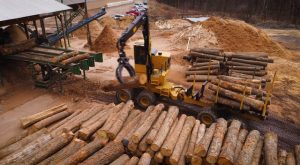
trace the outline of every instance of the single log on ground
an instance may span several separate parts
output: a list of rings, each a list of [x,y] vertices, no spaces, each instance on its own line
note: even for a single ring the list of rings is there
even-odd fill
[[[67,59],[60,62],[61,63],[64,65],[71,64],[69,63],[77,62],[81,60],[88,59],[90,57],[89,53],[84,53],[86,54],[81,54]]]
[[[27,156],[31,154],[36,150],[37,150],[43,146],[44,145],[48,143],[52,138],[50,134],[43,134],[35,140],[31,142],[24,147],[9,155],[5,157],[1,160],[0,161],[0,165],[9,164],[15,164],[16,162],[20,162],[26,158],[26,156]]]
[[[221,151],[220,156],[219,154],[218,164],[221,165],[233,164],[234,162],[234,154],[236,146],[239,133],[240,128],[241,126],[241,122],[237,120],[232,120],[232,121],[228,129],[228,131],[225,138]]]
[[[51,60],[51,62],[56,63],[57,63],[68,58],[75,56],[80,53],[77,51],[73,51],[71,52],[65,53],[61,55],[53,57]]]
[[[286,161],[287,155],[288,154],[286,150],[280,149],[279,148],[278,155],[278,165],[286,165]]]
[[[179,159],[178,164],[179,165],[185,165],[186,163],[186,157],[187,151],[190,143],[191,133],[188,138],[185,142],[185,144]]]
[[[1,149],[0,152],[0,158],[2,158],[20,149],[25,146],[31,142],[35,140],[43,134],[45,134],[47,131],[47,129],[41,129],[41,130],[25,137],[19,141]]]
[[[144,153],[141,157],[138,163],[138,165],[150,165],[152,157],[151,156],[149,153]]]
[[[125,145],[123,146],[128,146],[129,141],[133,134],[136,130],[149,115],[154,109],[154,106],[150,106],[146,109],[145,113],[143,113],[140,120],[131,128],[129,130],[125,136],[123,137],[122,142]]]
[[[195,67],[194,66],[188,69],[188,71],[196,71],[207,70],[211,70],[220,68],[220,66],[218,65],[209,65],[211,66],[207,66]]]
[[[61,161],[69,157],[69,156],[73,154],[86,145],[86,142],[83,141],[79,139],[75,138],[72,142],[62,149],[56,153],[39,163],[39,165],[55,165],[59,163]]]
[[[220,95],[225,96],[238,101],[243,101],[245,105],[246,104],[258,110],[262,110],[263,106],[264,106],[264,102],[259,100],[254,99],[249,97],[245,97],[241,94],[225,89],[221,87],[215,86],[217,85],[210,84],[208,88],[214,91],[218,91]]]
[[[89,137],[93,134],[104,124],[108,117],[110,113],[110,111],[105,111],[107,112],[103,113],[103,116],[93,123],[92,123],[89,125],[81,128],[78,133],[78,137],[81,139],[85,140],[89,139]]]
[[[108,138],[107,131],[108,133],[108,131],[112,126],[117,118],[116,119],[117,114],[122,108],[125,104],[125,103],[121,102],[123,103],[121,103],[117,105],[112,109],[111,108],[111,112],[105,123],[97,132],[97,136],[100,138],[106,138],[104,139]]]
[[[189,116],[186,118],[186,122],[184,124],[183,128],[181,132],[178,140],[170,158],[170,161],[172,165],[178,164],[180,157],[181,154],[183,150],[185,143],[190,135],[192,131],[193,127],[195,123],[195,118],[191,116]]]
[[[140,114],[135,117],[135,118],[130,121],[132,122],[130,122],[122,128],[122,129],[118,134],[114,140],[116,142],[121,142],[127,134],[133,130],[136,125],[137,127],[137,125],[141,120],[139,119],[141,119],[143,115],[141,112]]]
[[[159,117],[149,132],[149,133],[146,137],[146,143],[148,144],[152,144],[157,134],[157,133],[159,130],[164,121],[165,117],[166,117],[167,113],[168,112],[165,111],[161,112],[161,113]]]
[[[221,118],[220,117],[217,121],[215,131],[213,137],[213,139],[210,145],[206,158],[207,162],[213,164],[217,162],[218,157],[221,150],[222,145],[225,134],[227,130],[227,121],[225,119]]]
[[[218,96],[217,101],[217,103],[221,104],[226,105],[234,109],[240,109],[241,103],[231,99],[226,98],[222,96]],[[216,100],[216,95],[207,94],[206,97],[207,98],[210,100],[215,102]],[[248,111],[250,110],[250,107],[247,105],[243,104],[242,109]],[[213,93],[215,93],[214,90]]]
[[[124,77],[124,83],[121,84],[117,79],[111,80],[110,80],[103,82],[104,85],[100,88],[102,89],[106,92],[113,91],[117,91],[123,89],[128,89],[133,88],[139,86],[139,85],[145,83],[139,80],[141,79],[138,77]]]
[[[64,124],[69,121],[76,116],[82,112],[79,110],[76,111],[69,116],[62,120],[54,124],[49,127],[48,128],[49,132],[51,132],[58,128]]]
[[[104,165],[110,163],[116,159],[123,154],[124,154],[125,150],[123,144],[120,142],[110,142],[103,148],[91,156],[83,162],[82,163],[82,164],[87,165],[95,165],[93,164]]]
[[[241,73],[244,74],[254,76],[252,75],[257,76],[263,76],[267,75],[267,72],[263,70],[257,71],[250,71],[242,70],[230,69],[229,72]]]
[[[236,160],[237,160],[240,153],[242,149],[242,147],[246,139],[248,132],[246,129],[241,129],[239,132],[238,138],[237,140],[235,149],[234,154],[234,162],[236,162]]]
[[[156,137],[155,138],[155,139],[151,145],[151,149],[154,151],[158,151],[161,147],[171,128],[173,123],[179,112],[179,108],[174,106],[170,106],[166,117],[161,127],[158,132]]]
[[[40,162],[48,157],[54,153],[58,151],[68,144],[73,138],[74,134],[72,133],[63,133],[61,136],[55,137],[45,145],[41,148],[39,150],[35,150],[32,154],[27,156],[27,159],[23,160],[21,164],[26,164],[30,165],[32,164],[36,164]]]
[[[108,165],[120,165],[124,164],[130,159],[128,155],[126,154],[124,154],[122,155],[111,163]]]
[[[262,82],[261,80],[257,80],[241,78],[233,77],[231,76],[219,75],[218,78],[225,81],[237,84],[239,84],[247,86],[254,88],[259,88],[261,82]]]
[[[223,61],[224,59],[225,58],[221,56],[208,54],[195,52],[191,52],[189,55],[194,58],[200,58],[214,60]]]
[[[236,162],[237,165],[249,165],[251,163],[254,153],[256,146],[260,138],[260,133],[256,130],[252,130],[248,135],[240,153]],[[276,160],[277,158],[277,152],[276,154]]]
[[[193,48],[195,49],[191,49],[190,51],[195,52],[205,53],[219,56],[220,55],[224,52],[223,51],[222,49],[212,48]]]
[[[71,115],[71,112],[67,111],[63,111],[61,112],[60,112],[54,115],[40,121],[34,124],[30,127],[29,127],[31,132],[35,132],[39,130],[52,124],[53,123],[58,121],[62,119],[67,117],[67,116]]]
[[[127,165],[136,165],[138,163],[139,159],[138,157],[134,156],[129,159],[131,160],[129,160],[124,164]]]
[[[164,157],[159,150],[158,152],[156,152],[154,156],[154,160],[158,163],[163,163]]]
[[[179,134],[180,136],[182,130],[187,117],[185,114],[182,114],[180,117],[178,122],[174,130],[170,136],[170,138],[166,139],[162,146],[160,150],[163,155],[166,156],[171,156],[176,144],[179,137]]]
[[[139,143],[139,142],[146,134],[151,127],[153,123],[154,123],[156,119],[160,114],[164,107],[164,104],[159,104],[155,106],[154,109],[149,115],[143,123],[139,127],[134,133],[131,138],[134,143]]]
[[[295,156],[293,152],[288,152],[286,161],[286,165],[296,165],[296,161]],[[297,165],[298,165],[299,162],[297,162]]]
[[[207,128],[205,133],[203,137],[199,143],[199,144],[196,145],[195,148],[194,154],[198,156],[204,157],[206,154],[213,137],[215,130],[216,124],[214,123],[212,124],[211,124],[209,128]]]
[[[101,140],[96,137],[93,141],[89,143],[67,158],[63,160],[58,163],[60,165],[70,165],[77,164],[83,161],[87,158],[92,155],[103,147],[108,141],[109,140],[103,141]]]
[[[264,66],[264,67],[268,65],[268,62],[259,61],[251,60],[240,59],[236,58],[232,58],[231,60],[235,62],[237,62],[249,64],[255,65]]]
[[[24,117],[20,119],[22,128],[25,128],[39,121],[55,114],[63,111],[68,108],[67,107],[65,104],[61,104],[61,105],[56,106],[41,112],[34,114],[30,116]]]
[[[295,153],[297,164],[298,165],[300,165],[300,144],[298,145],[296,145],[295,148]]]
[[[210,81],[217,78],[217,76],[215,75],[208,75],[210,76],[206,75],[197,75],[193,76],[195,75],[189,75],[191,76],[187,76],[186,80],[188,81],[186,82],[193,82],[195,80],[197,82],[202,82],[208,80],[206,81]]]
[[[27,130],[23,130],[17,135],[12,137],[8,140],[3,143],[1,143],[0,149],[2,149],[15,143],[28,136],[29,135],[29,131]]]
[[[194,150],[196,143],[198,132],[200,125],[200,121],[198,120],[196,120],[195,125],[193,128],[193,129],[190,139],[188,146],[187,144],[188,148],[186,152],[186,158],[190,161],[191,161],[194,151]]]
[[[195,67],[199,67],[211,65],[218,65],[221,63],[218,61],[210,61],[210,62],[196,63],[197,62],[193,63],[193,65],[191,66]]]
[[[278,164],[277,153],[277,149],[278,137],[276,133],[272,132],[266,132],[264,136],[264,156],[266,165],[271,165]]]
[[[114,139],[121,129],[129,114],[132,109],[133,109],[134,105],[133,101],[131,100],[129,100],[122,108],[118,114],[117,118],[112,126],[107,132],[108,137],[112,140]]]
[[[262,152],[263,144],[264,142],[262,137],[261,136],[256,146],[253,157],[251,163],[251,165],[260,165],[262,163],[261,160]]]
[[[213,69],[209,71],[209,70],[194,71],[186,71],[185,74],[186,77],[192,75],[209,75],[207,74],[212,75],[217,75],[218,73],[218,69]]]

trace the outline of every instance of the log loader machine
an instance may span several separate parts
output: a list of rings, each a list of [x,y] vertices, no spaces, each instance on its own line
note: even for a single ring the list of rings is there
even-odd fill
[[[167,98],[169,100],[178,105],[185,104],[194,105],[198,108],[191,108],[192,111],[187,112],[196,115],[203,123],[210,124],[217,118],[210,109],[210,105],[203,98],[205,86],[207,82],[203,83],[201,90],[197,91],[194,91],[194,85],[187,89],[180,85],[177,85],[167,80],[167,76],[170,70],[171,60],[170,53],[158,51],[151,48],[149,25],[147,11],[136,18],[122,34],[117,43],[119,54],[118,62],[119,64],[116,70],[116,77],[121,84],[125,87],[116,91],[116,102],[125,102],[128,100],[133,100],[137,106],[145,109],[147,106],[154,104],[157,99]],[[136,43],[134,46],[134,61],[135,63],[134,68],[130,65],[129,60],[124,49],[127,40],[135,34],[140,27],[142,27],[142,31],[144,42],[142,43]],[[125,79],[122,74],[125,67],[131,77],[135,77],[139,83],[134,87],[126,86]]]

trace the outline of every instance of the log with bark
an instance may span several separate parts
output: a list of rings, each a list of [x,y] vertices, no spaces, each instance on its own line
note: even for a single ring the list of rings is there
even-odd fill
[[[155,154],[155,151],[152,150],[150,146],[148,146],[147,150],[146,148],[146,153],[151,154],[149,155],[153,158]]]
[[[121,129],[128,116],[130,112],[133,108],[134,106],[134,104],[132,100],[129,100],[122,108],[119,113],[118,113],[115,121],[111,128],[107,131],[107,133],[108,137],[112,140],[114,139]]]
[[[256,146],[253,157],[251,163],[251,165],[258,165],[262,164],[261,160],[263,145],[264,142],[262,137],[261,136]]]
[[[146,143],[146,139],[149,134],[149,131],[142,139],[138,144],[138,149],[142,152],[146,152],[147,148],[148,148],[148,144]]]
[[[138,144],[133,142],[132,139],[130,139],[127,146],[128,150],[132,152],[136,152],[138,149]]]
[[[233,58],[248,59],[250,60],[263,61],[272,63],[273,61],[273,60],[268,58],[268,54],[263,52],[233,52],[231,56]]]
[[[168,110],[168,112],[166,117],[161,127],[158,132],[156,137],[155,138],[155,139],[151,145],[151,149],[154,151],[158,151],[161,147],[171,128],[173,123],[177,117],[177,116],[179,112],[179,108],[174,106],[170,106]]]
[[[204,124],[200,124],[197,135],[196,144],[197,146],[199,144],[203,137],[205,133],[206,129],[206,125]],[[196,149],[196,146],[195,147]]]
[[[206,129],[206,131],[204,135],[200,141],[195,147],[194,154],[198,156],[204,157],[206,154],[213,137],[215,130],[216,124],[214,123],[212,124],[211,124],[209,128]]]
[[[73,154],[86,145],[87,143],[79,139],[75,138],[72,142],[62,149],[56,153],[39,163],[39,165],[55,165],[59,163],[61,161],[67,158],[71,155]]]
[[[93,164],[104,165],[110,163],[123,154],[124,154],[125,150],[123,144],[120,142],[109,142],[107,145],[97,152],[91,156],[83,162],[82,163],[82,164],[87,165],[95,165]]]
[[[127,154],[124,154],[122,155],[111,163],[108,165],[119,165],[124,164],[128,161],[129,161],[130,158],[129,157]]]
[[[115,105],[116,104],[112,103],[108,105],[106,105],[101,107],[100,111],[88,120],[86,121],[81,124],[81,128],[87,127],[92,124],[99,120],[99,119],[103,117],[104,114],[109,113],[109,115],[112,111],[111,110]]]
[[[158,152],[156,152],[154,156],[154,160],[158,163],[163,163],[164,157],[159,150]]]
[[[220,68],[220,66],[218,65],[208,65],[208,66],[194,67],[194,66],[188,69],[188,71],[195,71],[208,70],[212,70]]]
[[[151,156],[149,153],[144,153],[141,157],[138,163],[138,165],[150,165],[152,157]]]
[[[195,81],[197,82],[210,81],[217,78],[217,76],[215,75],[208,75],[210,76],[206,75],[197,75],[193,76],[195,75],[189,75],[191,76],[187,76],[186,80],[188,81],[186,82],[191,82]]]
[[[250,66],[229,66],[229,69],[233,70],[237,70],[252,71],[257,71],[264,70],[264,67],[262,67],[256,66],[258,67]]]
[[[131,160],[129,160],[124,164],[127,165],[136,165],[138,163],[139,159],[138,157],[134,156],[129,159]]]
[[[221,150],[222,145],[225,134],[227,130],[227,121],[225,119],[221,118],[220,117],[217,121],[215,130],[212,141],[210,145],[209,150],[208,150],[206,158],[207,162],[213,164],[217,162],[218,157]]]
[[[51,132],[55,130],[66,123],[67,122],[71,121],[72,119],[73,118],[81,113],[81,112],[82,111],[78,110],[76,111],[69,116],[62,120],[54,124],[49,127],[48,126],[48,131]]]
[[[263,66],[252,64],[245,63],[233,61],[226,61],[226,65],[231,66],[239,66],[254,67],[265,67]]]
[[[229,82],[237,84],[242,84],[240,85],[248,86],[254,88],[260,88],[260,84],[264,82],[266,80],[251,79],[241,78],[229,76],[221,75],[219,75],[218,78],[219,79]]]
[[[105,81],[103,82],[103,86],[100,88],[102,89],[106,92],[113,91],[117,91],[123,89],[130,89],[139,86],[141,84],[145,84],[146,82],[141,78],[136,76],[134,77],[124,77],[124,81],[125,82],[121,83],[117,80],[111,80]]]
[[[194,155],[193,156],[191,162],[192,165],[201,165],[203,160],[202,159],[200,156]]]
[[[219,71],[217,70],[219,69],[211,69],[213,70],[208,70],[194,71],[186,71],[185,74],[186,77],[192,75],[209,75],[207,74],[212,75],[217,75]]]
[[[272,132],[266,132],[264,136],[264,152],[265,164],[267,165],[278,164],[277,153],[277,149],[278,137],[276,133]]]
[[[233,164],[234,162],[234,154],[236,146],[239,133],[240,128],[241,126],[241,122],[237,120],[232,120],[229,127],[222,147],[221,152],[219,156],[218,163],[220,165]]]
[[[1,149],[0,152],[0,158],[2,158],[20,149],[25,146],[31,142],[35,140],[42,135],[46,133],[47,133],[47,129],[45,128],[38,131],[33,134],[29,135],[25,137],[19,141]]]
[[[258,76],[245,74],[232,71],[231,70],[228,74],[230,75],[228,76],[240,78],[251,79],[262,79],[266,81],[264,82],[269,82],[272,80],[267,76]]]
[[[286,160],[286,165],[296,165],[296,161],[295,156],[293,152],[288,152]],[[299,162],[297,162],[297,165],[298,165]]]
[[[215,102],[215,101],[218,101],[215,103],[217,103],[221,104],[226,105],[234,109],[240,109],[241,107],[241,103],[231,99],[226,98],[222,96],[218,96],[217,100],[216,99],[216,95],[207,94],[206,97],[208,99]],[[250,107],[247,105],[243,104],[242,109],[248,111],[250,110]],[[213,93],[215,93],[214,90]]]
[[[253,60],[249,60],[236,58],[232,58],[231,61],[243,63],[249,64],[262,66],[265,67],[268,65],[268,62],[259,61]]]
[[[218,91],[220,95],[228,97],[237,101],[243,101],[244,103],[245,104],[250,106],[256,109],[257,110],[262,110],[263,106],[264,106],[264,102],[259,100],[254,99],[246,96],[245,97],[241,94],[225,89],[221,87],[215,86],[217,85],[210,84],[208,88],[216,92],[217,91]]]
[[[242,149],[242,147],[245,141],[248,134],[248,130],[244,129],[241,129],[239,132],[238,138],[236,143],[236,147],[234,153],[234,162],[236,162],[236,160],[237,160],[240,153]]]
[[[172,165],[174,165],[178,164],[180,157],[181,154],[183,150],[185,143],[190,135],[192,131],[193,127],[195,123],[195,118],[193,116],[189,116],[186,118],[186,122],[185,122],[182,130],[179,137],[175,147],[173,151],[171,156],[170,157],[170,161]]]
[[[296,144],[294,151],[295,149],[295,155],[297,163],[297,165],[300,165],[300,144],[298,144],[297,146]]]
[[[197,57],[195,58],[196,57],[192,58],[192,62],[201,63],[203,63],[213,61],[218,61],[216,60],[206,59]]]
[[[83,161],[87,158],[92,155],[103,147],[108,141],[109,140],[103,141],[101,140],[96,137],[93,141],[89,143],[67,158],[63,160],[58,163],[60,165],[70,165],[77,164]]]
[[[26,158],[26,156],[30,155],[31,154],[36,150],[37,150],[43,146],[44,145],[48,143],[52,138],[50,134],[43,134],[35,140],[31,142],[24,147],[17,151],[5,157],[1,160],[0,161],[0,165],[9,164],[20,164],[15,162],[20,162]]]
[[[151,127],[153,123],[154,123],[156,119],[160,114],[164,107],[165,107],[164,104],[159,104],[155,106],[154,109],[145,120],[133,134],[131,138],[134,143],[139,143],[139,142],[146,134]]]
[[[85,54],[80,54],[76,56],[66,59],[60,62],[60,63],[64,65],[68,65],[68,64],[80,61],[86,59],[90,58],[90,54],[88,53],[83,53]]]
[[[185,145],[184,146],[178,162],[178,165],[185,165],[186,163],[186,157],[187,151],[190,143],[191,133],[188,138],[185,142]]]
[[[137,109],[132,109],[134,110],[131,110],[129,115],[123,125],[122,130],[123,128],[124,127],[130,123],[133,119],[139,115],[142,111],[141,111]]]
[[[174,130],[170,136],[170,138],[166,139],[162,146],[160,150],[163,155],[166,156],[171,156],[172,154],[180,134],[181,134],[182,130],[186,120],[187,116],[184,114],[183,113],[180,117],[178,122]]]
[[[131,128],[129,130],[125,136],[123,137],[122,142],[125,145],[123,146],[127,146],[129,142],[129,141],[133,134],[136,130],[149,115],[154,109],[154,106],[150,106],[146,109],[145,113],[142,114],[140,121],[136,122],[138,123],[136,124]]]
[[[186,157],[189,161],[191,161],[194,151],[194,150],[196,143],[198,132],[200,125],[200,121],[198,120],[197,119],[193,128],[189,143],[187,146]]]
[[[229,74],[232,72],[244,74],[254,76],[261,76],[259,77],[267,75],[267,72],[263,70],[257,71],[250,71],[244,70],[230,69],[229,72]]]
[[[51,62],[56,63],[60,62],[61,61],[65,60],[69,58],[77,55],[78,54],[80,53],[77,51],[73,51],[71,52],[65,53],[61,55],[53,57],[51,60]]]
[[[48,157],[54,153],[55,153],[61,149],[69,143],[73,139],[74,135],[72,132],[68,132],[70,133],[64,133],[60,136],[55,137],[46,144],[41,148],[39,150],[35,150],[32,154],[28,155],[27,158],[22,161],[21,164],[26,164],[30,165],[32,164],[36,164],[40,162]]]
[[[25,117],[24,117],[20,119],[22,128],[25,128],[41,120],[58,113],[63,111],[68,108],[67,107],[65,104],[61,104],[57,106],[51,108],[35,114]]]
[[[190,52],[190,53],[189,55],[193,58],[201,58],[205,59],[214,60],[223,61],[224,59],[224,57],[216,55],[209,54],[196,52]]]
[[[65,110],[65,111],[60,112],[38,122],[29,127],[30,132],[32,132],[32,133],[37,131],[54,123],[72,114],[71,112]]]
[[[256,146],[260,138],[260,134],[259,131],[255,130],[251,130],[248,135],[240,153],[237,159],[236,164],[239,165],[249,165],[251,163],[254,153]],[[276,157],[277,159],[277,154]]]
[[[161,113],[159,117],[149,132],[149,133],[146,137],[146,143],[151,145],[153,142],[160,128],[164,121],[167,114],[167,113],[168,112],[165,111],[161,112]]]
[[[214,79],[210,82],[213,84],[218,85],[219,83],[219,86],[225,89],[230,90],[236,92],[243,93],[244,91],[246,95],[248,95],[252,94],[252,88],[247,86],[233,83],[225,81],[218,79]]]
[[[286,150],[280,149],[279,148],[278,155],[278,165],[285,165],[286,164],[287,152]]]
[[[210,61],[210,62],[196,63],[197,62],[193,63],[193,65],[191,66],[195,67],[199,67],[213,65],[218,65],[221,63],[218,61]]]

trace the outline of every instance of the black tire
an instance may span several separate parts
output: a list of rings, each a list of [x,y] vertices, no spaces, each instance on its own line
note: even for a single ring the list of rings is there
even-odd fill
[[[197,117],[201,122],[202,123],[208,126],[209,126],[217,120],[217,116],[214,111],[209,108],[206,108],[206,109],[199,112]]]
[[[123,90],[116,91],[115,100],[115,101],[117,104],[123,102],[127,102],[128,100],[132,100],[132,94],[131,90],[125,89],[121,89]]]
[[[154,104],[156,100],[156,98],[155,94],[150,91],[144,90],[143,91],[139,93],[135,99],[136,105],[141,108],[143,109],[147,109],[147,107]]]

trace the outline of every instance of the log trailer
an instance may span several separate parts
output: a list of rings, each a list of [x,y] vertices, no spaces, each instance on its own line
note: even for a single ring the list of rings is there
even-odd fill
[[[119,82],[119,87],[113,89],[117,91],[115,96],[116,102],[125,102],[129,100],[133,100],[137,106],[143,109],[155,103],[157,99],[168,102],[172,105],[175,105],[183,107],[183,111],[198,117],[199,120],[208,125],[215,121],[219,117],[231,118],[234,116],[244,114],[248,117],[257,116],[250,113],[241,113],[242,111],[223,106],[219,106],[213,102],[207,100],[204,96],[205,87],[208,83],[207,81],[203,83],[201,89],[195,92],[194,87],[195,83],[187,89],[180,85],[175,84],[167,80],[167,76],[170,70],[171,59],[170,54],[171,53],[158,51],[154,49],[151,49],[149,26],[149,20],[146,12],[137,17],[122,34],[117,43],[119,54],[118,62],[119,64],[116,70],[116,77]],[[134,68],[129,64],[129,60],[124,49],[127,40],[135,34],[140,27],[143,27],[142,31],[144,42],[142,43],[136,43],[134,46]],[[122,73],[124,69],[128,72],[131,78],[127,77],[123,77]],[[257,113],[262,117],[262,113]]]

